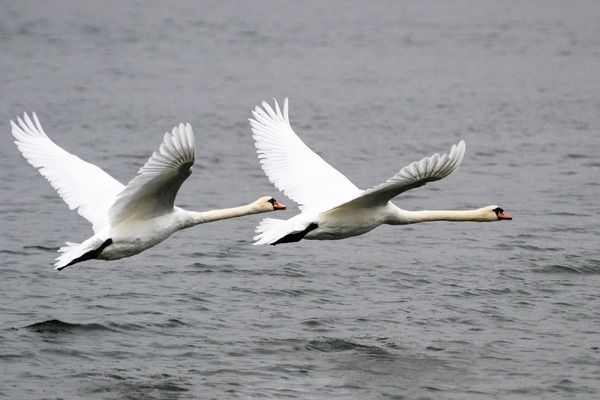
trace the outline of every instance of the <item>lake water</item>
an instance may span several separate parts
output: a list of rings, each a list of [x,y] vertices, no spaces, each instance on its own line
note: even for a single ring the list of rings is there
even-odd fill
[[[591,399],[600,397],[600,158],[600,7],[596,1],[420,2],[193,2],[157,2],[1,1],[0,6],[0,212],[0,399],[485,399]],[[190,122],[196,134],[197,165],[178,195],[178,205],[201,210],[239,205],[272,194],[291,207],[277,216],[292,217],[298,208],[270,185],[258,164],[247,119],[257,102],[289,96],[291,122],[305,142],[363,189],[382,182],[410,162],[445,150],[462,138],[468,143],[464,164],[448,178],[398,197],[395,204],[407,209],[462,209],[498,204],[514,217],[514,221],[490,224],[444,223],[381,227],[365,235],[341,241],[309,241],[273,247],[250,246],[253,231],[262,215],[194,227],[135,257],[110,262],[90,261],[57,273],[52,267],[55,251],[65,241],[80,241],[91,235],[89,224],[68,208],[11,143],[9,120],[26,111],[36,111],[47,133],[61,146],[127,182],[161,141],[162,133],[181,121]]]

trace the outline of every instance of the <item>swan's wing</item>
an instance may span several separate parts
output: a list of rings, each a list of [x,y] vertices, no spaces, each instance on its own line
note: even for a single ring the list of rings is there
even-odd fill
[[[423,158],[422,160],[414,162],[404,167],[394,176],[383,183],[365,191],[358,197],[335,208],[329,211],[330,212],[340,208],[355,208],[372,207],[386,204],[390,200],[396,196],[408,190],[422,186],[429,182],[431,182],[445,178],[458,168],[464,156],[465,150],[465,144],[463,140],[457,144],[452,146],[449,154],[440,155],[437,153],[430,157]]]
[[[264,171],[271,182],[288,197],[298,203],[301,209],[308,207],[321,207],[325,201],[329,204],[338,204],[359,195],[361,191],[342,174],[326,162],[303,143],[290,126],[288,111],[288,99],[286,98],[283,105],[283,113],[275,100],[275,110],[266,102],[262,102],[262,108],[257,106],[252,113],[254,118],[249,120],[251,125],[259,160]]]
[[[35,113],[32,114],[33,120],[25,113],[22,120],[19,116],[16,123],[11,120],[12,133],[18,148],[29,163],[39,170],[40,174],[46,178],[61,197],[71,209],[77,209],[78,213],[92,224],[95,232],[101,230],[108,222],[107,213],[117,194],[125,187],[97,166],[87,162],[74,155],[69,153],[57,145],[46,135]]]
[[[191,173],[191,169],[195,159],[194,138],[190,123],[174,127],[171,133],[165,133],[163,141],[159,148],[149,159],[134,178],[129,182],[123,191],[119,193],[115,202],[109,212],[110,222],[112,226],[128,220],[149,218],[169,212],[173,209],[175,197],[181,185]]]

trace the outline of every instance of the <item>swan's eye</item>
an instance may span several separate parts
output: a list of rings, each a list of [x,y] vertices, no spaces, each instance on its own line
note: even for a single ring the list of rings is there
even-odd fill
[[[276,201],[274,198],[271,198],[267,201],[273,205],[277,202]]]
[[[494,209],[493,212],[495,212],[497,215],[505,212],[504,211],[502,208],[498,207]]]

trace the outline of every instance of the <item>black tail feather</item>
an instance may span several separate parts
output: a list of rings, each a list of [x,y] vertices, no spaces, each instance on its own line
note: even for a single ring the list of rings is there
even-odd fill
[[[318,228],[318,224],[314,223],[311,223],[307,228],[300,232],[297,232],[289,234],[279,239],[273,243],[270,244],[274,246],[281,243],[286,243],[297,242],[301,240],[311,231]]]
[[[74,264],[84,261],[92,259],[96,259],[101,254],[104,249],[113,243],[112,239],[110,238],[103,242],[101,246],[96,249],[91,250],[85,253],[79,257],[74,259],[66,265],[56,269],[60,271]]]

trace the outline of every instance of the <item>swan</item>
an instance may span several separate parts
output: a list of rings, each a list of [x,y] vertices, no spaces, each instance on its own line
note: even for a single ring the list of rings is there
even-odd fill
[[[266,218],[256,227],[255,245],[289,243],[304,239],[327,240],[336,240],[364,234],[382,224],[400,225],[434,221],[468,221],[485,222],[513,219],[501,207],[493,205],[473,210],[457,211],[407,211],[396,206],[390,200],[403,192],[446,177],[460,165],[465,152],[465,142],[461,141],[452,147],[449,154],[435,155],[407,165],[388,180],[367,190],[360,189],[303,143],[290,126],[288,111],[288,99],[284,98],[283,113],[275,99],[274,108],[264,101],[252,111],[253,118],[249,118],[260,164],[272,184],[300,206],[301,213],[287,220]]]
[[[60,254],[56,259],[55,268],[61,270],[71,265],[90,259],[113,260],[132,256],[158,244],[177,231],[199,224],[253,214],[286,209],[272,197],[264,196],[249,204],[238,207],[200,212],[186,210],[173,205],[176,195],[181,185],[191,173],[195,157],[194,138],[191,125],[182,123],[165,134],[162,143],[126,187],[97,166],[87,162],[59,147],[46,135],[35,113],[30,117],[26,112],[22,118],[17,116],[17,122],[11,121],[12,133],[18,148],[26,160],[43,175],[71,209],[77,209],[78,213],[92,224],[94,235],[80,243],[68,242],[58,250]]]

